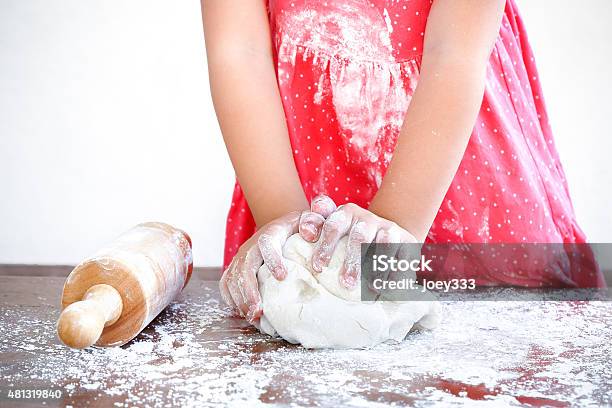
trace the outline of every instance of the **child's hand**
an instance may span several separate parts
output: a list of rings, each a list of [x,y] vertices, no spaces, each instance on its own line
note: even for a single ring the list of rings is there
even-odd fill
[[[287,270],[282,260],[282,248],[289,236],[297,232],[300,218],[300,212],[292,212],[263,226],[248,240],[241,246],[230,265],[224,272],[220,281],[220,289],[223,300],[231,307],[250,322],[257,320],[262,314],[261,301],[256,274],[259,268],[265,263],[275,278],[282,281],[287,275]]]
[[[336,205],[332,199],[325,195],[320,195],[311,200],[311,211],[304,211],[301,216],[299,223],[299,232],[301,237],[308,242],[316,242],[327,217],[328,217],[337,209]]]
[[[361,243],[417,243],[416,237],[393,222],[378,216],[369,211],[351,203],[343,205],[334,210],[335,206],[330,198],[325,196],[319,196],[312,201],[310,213],[306,212],[301,216],[299,230],[302,237],[311,242],[318,240],[312,259],[312,269],[318,272],[328,265],[337,244],[343,236],[348,235],[348,241],[347,252],[341,276],[341,283],[349,289],[355,286],[359,277],[361,258]]]

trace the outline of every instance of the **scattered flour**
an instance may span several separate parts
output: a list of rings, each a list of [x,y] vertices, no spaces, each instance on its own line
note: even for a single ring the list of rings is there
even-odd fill
[[[1,302],[0,315],[3,323],[0,347],[4,363],[0,368],[3,387],[59,387],[66,393],[61,405],[96,405],[123,407],[146,406],[216,406],[220,404],[248,406],[283,404],[330,406],[353,406],[398,404],[422,406],[462,404],[473,406],[518,406],[524,403],[541,404],[568,403],[574,406],[603,406],[612,404],[612,354],[610,343],[612,336],[612,302],[478,302],[442,301],[442,329],[412,333],[407,341],[394,345],[382,345],[366,350],[306,350],[260,334],[241,319],[230,318],[219,302],[215,284],[193,280],[182,298],[159,317],[134,341],[121,348],[72,350],[60,345],[55,336],[56,305],[42,301],[40,307],[13,307]]]

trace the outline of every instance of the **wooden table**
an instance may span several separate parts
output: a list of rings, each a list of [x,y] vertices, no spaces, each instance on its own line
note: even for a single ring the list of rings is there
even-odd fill
[[[46,406],[254,406],[293,404],[303,406],[358,406],[384,404],[423,406],[477,403],[492,406],[603,406],[612,404],[612,304],[608,302],[473,302],[445,301],[442,326],[434,331],[412,333],[402,344],[380,346],[370,350],[308,350],[262,335],[243,321],[229,316],[220,303],[217,282],[196,278],[192,280],[181,297],[132,342],[122,348],[71,350],[61,345],[55,336],[55,321],[59,313],[59,298],[64,279],[60,277],[0,276],[0,406],[27,405],[27,400],[10,400],[6,397],[8,390],[29,389],[59,390],[61,398],[44,400]],[[44,401],[28,401],[35,407]]]

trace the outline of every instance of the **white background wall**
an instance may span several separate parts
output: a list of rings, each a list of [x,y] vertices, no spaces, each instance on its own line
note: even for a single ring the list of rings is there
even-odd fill
[[[74,264],[122,231],[139,222],[149,220],[163,220],[189,231],[194,241],[195,261],[198,266],[221,265],[225,217],[233,185],[233,173],[224,149],[209,96],[199,4],[197,0],[182,1],[0,0],[0,263]],[[612,242],[611,186],[612,106],[609,100],[612,89],[609,66],[612,59],[612,3],[608,0],[520,0],[535,51],[559,150],[567,171],[578,217],[593,242]]]

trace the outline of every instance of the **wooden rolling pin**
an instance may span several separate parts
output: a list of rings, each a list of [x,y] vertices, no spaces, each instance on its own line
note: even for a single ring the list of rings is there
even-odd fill
[[[191,240],[185,232],[163,223],[150,222],[141,224],[127,231],[110,244],[75,267],[65,282],[62,295],[62,311],[57,324],[58,336],[65,345],[75,348],[84,348],[94,344],[98,346],[117,346],[127,343],[141,331],[178,295],[188,282],[193,269]]]

